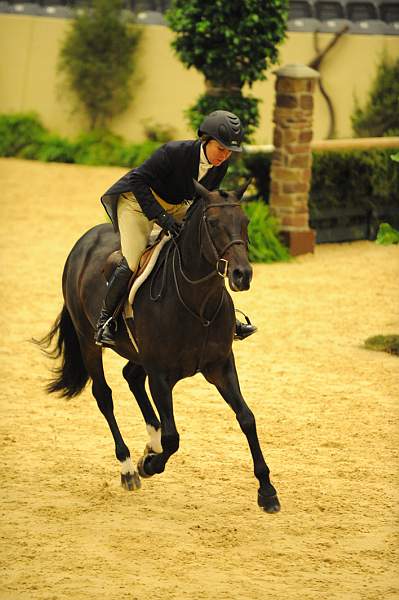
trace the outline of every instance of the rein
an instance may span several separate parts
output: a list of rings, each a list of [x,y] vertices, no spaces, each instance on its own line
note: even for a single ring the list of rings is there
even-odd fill
[[[223,277],[227,277],[228,267],[228,260],[223,257],[227,250],[232,246],[236,244],[245,244],[246,242],[239,237],[235,237],[226,244],[223,249],[219,252],[209,230],[209,226],[207,221],[206,212],[209,208],[218,207],[229,207],[240,206],[239,202],[223,202],[215,204],[211,204],[203,208],[202,217],[200,221],[198,234],[201,249],[202,234],[200,233],[204,227],[211,248],[216,260],[216,264],[215,269],[203,277],[196,280],[190,278],[183,272],[181,253],[179,246],[176,240],[172,238],[174,245],[172,260],[172,267],[173,277],[178,297],[181,303],[192,316],[201,322],[204,327],[209,327],[215,320],[223,304],[226,291],[225,286],[223,286],[219,302],[211,319],[205,319],[204,313],[207,303],[213,292],[212,288],[202,302],[199,313],[195,312],[187,305],[182,296],[177,277],[176,260],[177,259],[178,270],[183,279],[189,284],[194,286],[205,282],[211,279],[216,275]],[[150,291],[150,299],[155,302],[161,298],[165,287],[168,258],[173,247],[171,243],[168,248],[163,262],[155,272],[151,282]],[[158,294],[153,295],[152,290],[152,285],[163,263],[163,268],[161,288]]]

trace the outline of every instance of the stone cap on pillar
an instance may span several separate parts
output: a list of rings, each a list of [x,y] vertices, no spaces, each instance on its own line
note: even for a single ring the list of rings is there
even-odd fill
[[[299,64],[287,64],[277,70],[272,72],[279,78],[305,79],[316,79],[320,77],[319,72],[305,65]]]

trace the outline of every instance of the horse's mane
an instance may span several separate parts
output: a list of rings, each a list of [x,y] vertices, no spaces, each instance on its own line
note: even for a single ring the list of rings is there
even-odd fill
[[[202,206],[203,206],[203,199],[198,193],[194,198],[186,213],[184,221],[186,222],[190,220],[196,213],[199,208],[197,207]],[[222,189],[217,190],[222,198],[226,198],[229,196],[228,192]]]
[[[203,205],[203,200],[201,196],[200,195],[196,195],[193,200],[193,201],[190,205],[185,215],[184,220],[185,223],[192,219],[193,215],[197,214],[196,213],[199,209],[199,207]]]

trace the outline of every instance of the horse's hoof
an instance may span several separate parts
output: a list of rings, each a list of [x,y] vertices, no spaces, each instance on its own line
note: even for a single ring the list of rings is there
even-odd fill
[[[137,464],[137,466],[138,472],[141,478],[149,478],[153,476],[155,474],[150,474],[146,472],[145,467],[146,462],[150,460],[153,456],[157,456],[156,455],[155,453],[150,453],[143,455],[139,460]]]
[[[127,472],[129,473],[121,473],[121,484],[123,488],[129,491],[133,491],[141,488],[141,483],[139,475],[135,470],[133,473]]]
[[[281,506],[277,496],[277,494],[270,495],[266,495],[260,491],[258,491],[258,506],[262,508],[266,512],[271,514],[279,512],[281,508]]]

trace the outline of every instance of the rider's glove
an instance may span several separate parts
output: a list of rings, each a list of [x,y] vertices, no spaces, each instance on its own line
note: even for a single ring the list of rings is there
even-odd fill
[[[156,219],[156,221],[161,228],[167,233],[170,233],[171,237],[176,237],[180,234],[181,226],[170,214],[164,212],[159,215]]]

